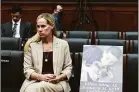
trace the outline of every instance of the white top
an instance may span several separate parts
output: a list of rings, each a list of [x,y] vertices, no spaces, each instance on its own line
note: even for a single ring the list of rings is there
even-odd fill
[[[17,24],[16,31],[15,38],[20,38],[20,27],[21,19],[15,24]],[[12,20],[12,29],[14,26],[15,22]]]

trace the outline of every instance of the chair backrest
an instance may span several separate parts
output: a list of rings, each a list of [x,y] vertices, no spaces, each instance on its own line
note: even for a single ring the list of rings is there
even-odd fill
[[[73,83],[74,87],[73,86],[74,90],[72,88],[73,91],[71,92],[79,92],[80,80],[81,71],[82,57],[82,52],[80,53],[74,53],[73,67],[74,75],[74,82],[73,80],[74,85]]]
[[[63,38],[63,31],[56,31],[58,39],[59,38]]]
[[[126,54],[127,50],[129,45],[128,46],[129,42],[125,40],[115,39],[96,39],[96,40],[95,44],[98,45],[105,45],[118,46],[123,46],[123,51],[124,49],[123,53]]]
[[[126,91],[126,68],[127,64],[126,59],[126,54],[123,54],[123,90],[121,91],[126,92],[125,89]]]
[[[92,32],[90,31],[68,31],[67,34],[67,38],[77,38],[90,39],[92,38]]]
[[[69,83],[71,88],[71,92],[79,92],[77,91],[79,86],[77,85],[79,84],[78,81],[78,74],[77,74],[79,69],[78,68],[79,65],[78,62],[79,64],[78,60],[79,62],[78,58],[79,60],[78,53],[71,53],[72,63],[73,67],[72,76],[70,79]]]
[[[98,39],[121,39],[121,32],[116,31],[118,32],[112,31],[95,31],[95,37],[93,38]]]
[[[71,52],[82,52],[83,50],[83,45],[86,45],[91,44],[91,39],[85,39],[77,38],[79,39],[75,38],[69,38],[67,39],[66,39],[69,45],[70,51]]]
[[[20,38],[6,37],[1,37],[1,50],[20,50],[21,48],[21,39]]]
[[[136,53],[137,55],[138,51],[138,40],[130,40],[130,52],[128,53]]]
[[[5,50],[1,50],[1,86],[3,90],[6,89],[4,90],[13,89],[17,89],[18,91],[19,92],[20,87],[24,80],[23,69],[23,62],[24,58],[23,60],[24,56],[23,51],[17,51]],[[5,90],[4,92],[6,92]]]
[[[138,40],[138,32],[123,32],[123,39],[128,40]]]
[[[127,87],[126,85],[126,91],[124,92],[138,92],[138,54],[127,54],[127,58],[126,71],[126,83]]]

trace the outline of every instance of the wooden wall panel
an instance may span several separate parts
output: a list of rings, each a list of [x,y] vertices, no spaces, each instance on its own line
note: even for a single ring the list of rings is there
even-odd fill
[[[43,12],[39,10],[31,11],[29,10],[27,11],[28,10],[24,11],[23,18],[24,19],[27,21],[31,21],[35,26],[36,24],[36,19],[39,14]]]
[[[91,3],[87,4],[86,11],[86,13],[90,21],[90,23],[88,24],[86,23],[79,29],[84,30],[90,31],[101,30],[126,31],[133,30],[137,31],[138,29],[138,24],[137,26],[138,20],[138,16],[137,11],[138,13],[137,3],[133,2],[135,3],[129,2],[131,3],[125,3],[119,2],[121,3],[111,2],[112,3],[106,2],[100,2],[96,3]],[[11,21],[10,10],[13,4],[20,4],[23,9],[23,18],[25,21],[29,21],[33,23],[35,26],[36,22],[36,19],[39,14],[43,12],[47,12],[52,13],[52,7],[53,7],[57,4],[62,4],[64,8],[63,25],[64,30],[76,30],[74,26],[78,25],[80,23],[79,18],[79,16],[77,16],[78,7],[77,3],[73,2],[9,2],[3,1],[1,5],[1,22],[4,23],[10,21]],[[98,26],[97,28],[95,25],[96,23]],[[75,20],[76,19],[78,20]]]
[[[133,30],[137,30],[135,27],[136,23],[135,25],[135,15],[134,17],[135,13],[133,12],[113,12],[111,16],[112,16],[111,19],[111,29],[120,30],[125,31],[129,31],[135,29]]]
[[[66,13],[64,13],[64,15],[63,20],[65,21],[62,21],[63,26],[64,24],[63,29],[65,30],[69,30],[71,28],[72,22],[72,18],[76,16],[75,15],[74,11],[69,10],[68,9]]]
[[[94,17],[96,20],[99,27],[98,29],[100,30],[101,29],[106,30],[107,28],[107,23],[106,16],[107,16],[105,11],[99,11],[94,13]]]

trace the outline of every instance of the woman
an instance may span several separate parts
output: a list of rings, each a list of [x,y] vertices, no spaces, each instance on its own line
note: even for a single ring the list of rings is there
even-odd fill
[[[20,92],[68,92],[70,91],[70,87],[68,81],[71,75],[72,65],[72,63],[70,55],[69,46],[67,42],[67,41],[60,39],[56,37],[55,23],[52,15],[47,13],[41,13],[37,18],[37,24],[36,26],[37,30],[37,34],[28,40],[24,48],[25,53],[24,56],[24,73],[26,78],[20,90]]]

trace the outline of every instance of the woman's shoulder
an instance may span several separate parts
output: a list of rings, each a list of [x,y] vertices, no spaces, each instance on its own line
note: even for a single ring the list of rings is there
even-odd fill
[[[39,42],[31,42],[30,45],[34,45],[38,43]]]
[[[58,43],[66,45],[67,44],[69,43],[65,40],[60,38],[56,38]]]
[[[30,45],[35,45],[39,43],[40,42],[42,41],[32,41],[31,37],[30,39],[27,40],[30,41]]]

